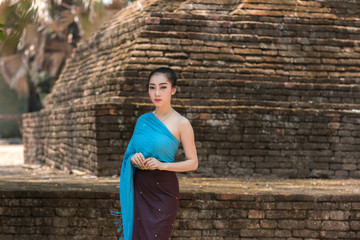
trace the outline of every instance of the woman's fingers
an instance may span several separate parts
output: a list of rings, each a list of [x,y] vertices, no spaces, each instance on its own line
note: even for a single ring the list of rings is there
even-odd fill
[[[151,157],[146,158],[143,162],[144,166],[146,166],[151,159]]]
[[[159,161],[157,159],[150,157],[148,158],[144,161],[144,166],[149,169],[158,169],[159,167],[158,165]]]
[[[147,158],[144,162],[144,166],[151,169],[154,168],[151,166],[153,166],[152,162],[153,164],[153,159],[154,158],[151,157]]]
[[[138,154],[141,162],[145,161],[145,158],[141,152],[139,153]]]
[[[144,155],[141,153],[135,153],[131,159],[131,162],[135,165],[137,165],[143,167],[147,169],[157,169],[159,168],[158,164],[158,160],[154,158],[150,157],[149,157],[145,159]]]
[[[139,153],[135,153],[131,159],[131,161],[132,163],[137,165],[140,166],[144,166],[144,164],[145,158],[141,152]]]
[[[132,156],[131,160],[135,165],[139,165],[140,163],[140,158],[138,153],[136,153]]]
[[[138,153],[140,165],[143,166],[144,166],[145,157],[144,157],[142,153]]]

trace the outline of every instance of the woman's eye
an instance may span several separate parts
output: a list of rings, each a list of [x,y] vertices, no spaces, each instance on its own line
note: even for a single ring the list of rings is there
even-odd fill
[[[149,87],[150,89],[154,89],[154,87]]]
[[[160,88],[165,89],[166,89],[166,86]]]

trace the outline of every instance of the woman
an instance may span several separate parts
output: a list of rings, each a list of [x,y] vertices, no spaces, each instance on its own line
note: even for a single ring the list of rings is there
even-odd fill
[[[177,177],[175,172],[180,172],[196,170],[198,165],[193,129],[189,121],[173,109],[171,105],[171,97],[177,91],[177,80],[175,72],[170,68],[161,67],[154,70],[150,73],[148,80],[148,93],[155,107],[155,111],[143,114],[138,119],[131,139],[125,153],[121,171],[120,190],[120,201],[122,213],[112,212],[122,217],[117,223],[122,223],[118,231],[123,231],[122,239],[131,240],[169,239],[179,204],[179,189]],[[181,141],[185,154],[186,160],[174,163],[174,157]]]

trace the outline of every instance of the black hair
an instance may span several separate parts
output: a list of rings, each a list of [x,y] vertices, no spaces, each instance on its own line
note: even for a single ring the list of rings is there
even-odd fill
[[[167,78],[169,82],[170,82],[172,87],[178,86],[177,85],[177,79],[176,74],[174,70],[168,67],[161,67],[154,69],[150,74],[148,78],[148,87],[150,82],[151,77],[157,74],[164,74]]]

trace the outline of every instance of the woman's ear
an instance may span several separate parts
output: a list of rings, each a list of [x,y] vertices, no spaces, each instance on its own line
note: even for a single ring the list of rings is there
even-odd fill
[[[174,86],[171,91],[171,95],[174,95],[175,94],[177,90],[177,86]]]

